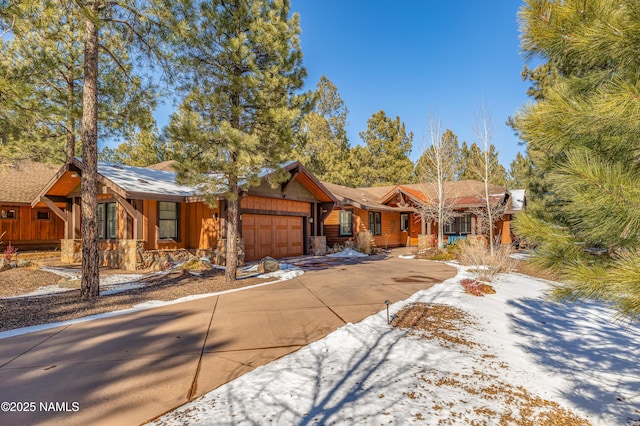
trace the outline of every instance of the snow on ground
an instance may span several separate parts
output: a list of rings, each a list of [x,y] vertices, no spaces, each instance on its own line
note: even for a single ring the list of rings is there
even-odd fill
[[[447,304],[464,310],[474,318],[475,324],[467,326],[461,333],[472,346],[445,344],[441,341],[425,339],[389,325],[384,311],[355,324],[349,324],[296,352],[257,369],[160,418],[156,424],[209,424],[226,425],[259,424],[403,424],[417,422],[428,424],[485,424],[498,423],[502,416],[528,416],[526,409],[540,410],[536,397],[556,403],[598,425],[638,424],[640,420],[640,368],[636,357],[640,350],[640,327],[614,321],[614,311],[598,303],[561,304],[544,301],[549,283],[518,274],[503,275],[494,285],[498,294],[477,297],[464,293],[458,281],[471,275],[460,268],[456,277],[391,306],[392,315],[411,302]]]
[[[100,276],[100,288],[101,294],[105,295],[114,294],[132,289],[144,287],[144,284],[136,283],[142,278],[151,274],[114,274],[112,275]],[[15,296],[8,298],[16,298],[42,296],[74,290],[74,288],[61,287],[57,285],[50,285],[41,287],[29,293]],[[42,270],[56,274],[64,278],[73,279],[80,279],[81,275],[77,269],[50,267],[43,267]]]
[[[340,258],[347,257],[365,257],[369,255],[362,253],[361,253],[350,248],[346,248],[341,251],[332,254],[328,254],[327,257],[336,257]]]

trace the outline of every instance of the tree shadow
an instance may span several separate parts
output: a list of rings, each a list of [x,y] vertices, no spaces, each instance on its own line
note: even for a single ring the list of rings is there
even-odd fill
[[[18,348],[14,357],[0,367],[0,401],[33,401],[36,405],[33,411],[0,413],[0,422],[4,425],[45,424],[114,424],[124,419],[132,424],[139,424],[167,409],[187,402],[187,395],[195,374],[202,351],[207,327],[175,327],[176,322],[208,320],[212,312],[192,305],[161,310],[154,309],[57,329],[4,339],[2,346]],[[67,403],[67,409],[73,401],[79,404],[79,410],[70,409],[47,411],[41,408],[40,403]]]
[[[631,421],[640,422],[640,366],[637,362],[637,355],[640,351],[640,326],[614,321],[613,311],[604,305],[592,302],[559,304],[532,298],[509,301],[510,305],[516,308],[518,312],[509,315],[515,334],[525,337],[527,344],[520,344],[524,350],[532,355],[546,368],[565,377],[570,384],[570,388],[564,392],[564,396],[583,411],[595,415],[613,415],[621,424]]]

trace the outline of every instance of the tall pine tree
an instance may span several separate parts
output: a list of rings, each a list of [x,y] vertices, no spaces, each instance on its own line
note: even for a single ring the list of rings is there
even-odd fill
[[[289,16],[290,5],[288,0],[214,0],[195,2],[196,8],[191,18],[192,32],[183,53],[184,62],[190,77],[187,83],[190,89],[176,114],[172,116],[168,132],[176,152],[180,152],[179,177],[183,182],[199,185],[208,204],[215,204],[219,193],[224,192],[227,206],[226,237],[227,250],[225,279],[230,282],[236,280],[239,213],[239,196],[242,189],[259,183],[259,177],[266,169],[277,170],[285,161],[290,160],[294,141],[294,130],[309,97],[297,94],[302,86],[306,71],[302,65],[302,54],[299,44],[299,18],[297,14]],[[273,173],[274,180],[285,178],[280,173]]]
[[[299,160],[320,180],[342,185],[349,185],[350,151],[346,130],[348,109],[341,98],[337,88],[328,78],[323,75],[318,83],[315,95],[315,106],[312,112],[305,116],[297,136],[297,144],[294,155]]]
[[[539,264],[555,272],[565,284],[555,293],[559,297],[575,298],[586,297],[606,300],[616,304],[622,314],[637,319],[640,314],[640,163],[640,122],[631,118],[640,115],[640,58],[637,53],[640,46],[640,4],[633,0],[610,1],[604,0],[551,2],[540,0],[527,0],[519,13],[523,49],[530,57],[542,60],[542,65],[529,74],[533,81],[536,102],[527,106],[515,117],[515,126],[526,143],[535,167],[543,171],[549,192],[553,194],[555,215],[526,214],[518,218],[516,231],[523,237],[537,246],[536,259]]]
[[[405,125],[398,117],[391,119],[382,110],[370,116],[366,131],[360,132],[360,136],[365,144],[364,148],[355,150],[355,161],[359,168],[358,173],[362,178],[362,185],[367,186],[378,186],[410,183],[413,170],[413,164],[409,157],[412,147],[413,133],[407,133]]]

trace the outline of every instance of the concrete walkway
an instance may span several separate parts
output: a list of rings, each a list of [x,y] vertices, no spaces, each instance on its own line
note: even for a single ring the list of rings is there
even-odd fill
[[[91,321],[0,340],[0,402],[5,402],[0,413],[0,425],[50,424],[81,425],[133,425],[146,422],[256,368],[321,338],[348,322],[355,323],[385,308],[384,301],[396,302],[455,275],[455,269],[440,263],[395,258],[369,257],[334,261],[330,263],[307,261],[305,274],[289,281],[113,317]]]

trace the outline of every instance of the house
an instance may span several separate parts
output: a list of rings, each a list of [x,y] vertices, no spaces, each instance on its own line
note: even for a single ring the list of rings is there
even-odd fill
[[[102,264],[132,270],[150,267],[164,259],[188,252],[212,257],[216,263],[224,263],[225,234],[227,215],[226,202],[221,192],[215,207],[207,205],[194,187],[178,184],[170,163],[162,163],[146,168],[98,162],[98,224]],[[239,214],[241,239],[238,253],[240,262],[259,259],[268,255],[277,258],[314,253],[323,248],[322,222],[334,207],[335,201],[332,194],[299,162],[290,162],[283,167],[289,172],[289,179],[276,188],[272,188],[267,181],[271,172],[263,172],[261,184],[241,193]],[[35,209],[47,207],[64,222],[64,232],[61,238],[61,258],[67,262],[79,262],[81,254],[80,214],[82,161],[74,159],[56,172],[32,200],[31,205]]]
[[[341,244],[350,239],[355,238],[360,231],[367,230],[371,231],[377,247],[417,246],[421,235],[428,235],[428,245],[433,245],[437,237],[437,225],[435,221],[422,216],[426,207],[438,201],[436,186],[429,184],[413,184],[360,188],[348,188],[343,186],[326,183],[324,185],[332,192],[337,201],[336,209],[326,218],[324,226],[328,245]],[[483,182],[468,180],[445,182],[444,189],[448,203],[454,211],[454,218],[444,225],[445,242],[449,243],[469,235],[484,235],[482,219],[479,211],[486,206],[485,187]],[[502,244],[512,243],[511,218],[524,207],[524,190],[507,191],[504,187],[489,185],[489,200],[492,205],[504,209],[503,215],[494,224],[494,235],[500,235]]]
[[[370,192],[368,188],[351,188],[324,182],[325,187],[332,193],[337,202],[335,210],[328,215],[323,224],[328,246],[343,244],[347,241],[355,239],[361,231],[371,231],[376,247],[394,247],[407,245],[407,238],[411,235],[417,235],[419,229],[415,224],[414,209],[406,205],[399,205],[393,202],[385,203],[380,202],[379,197]]]
[[[40,205],[36,208],[31,208],[31,202],[42,188],[56,173],[59,167],[35,162],[21,162],[10,164],[0,165],[0,239],[3,243],[0,251],[4,250],[9,243],[20,251],[29,250],[41,250],[56,249],[60,247],[60,241],[64,236],[64,222],[46,205]],[[57,206],[64,209],[64,203]]]

